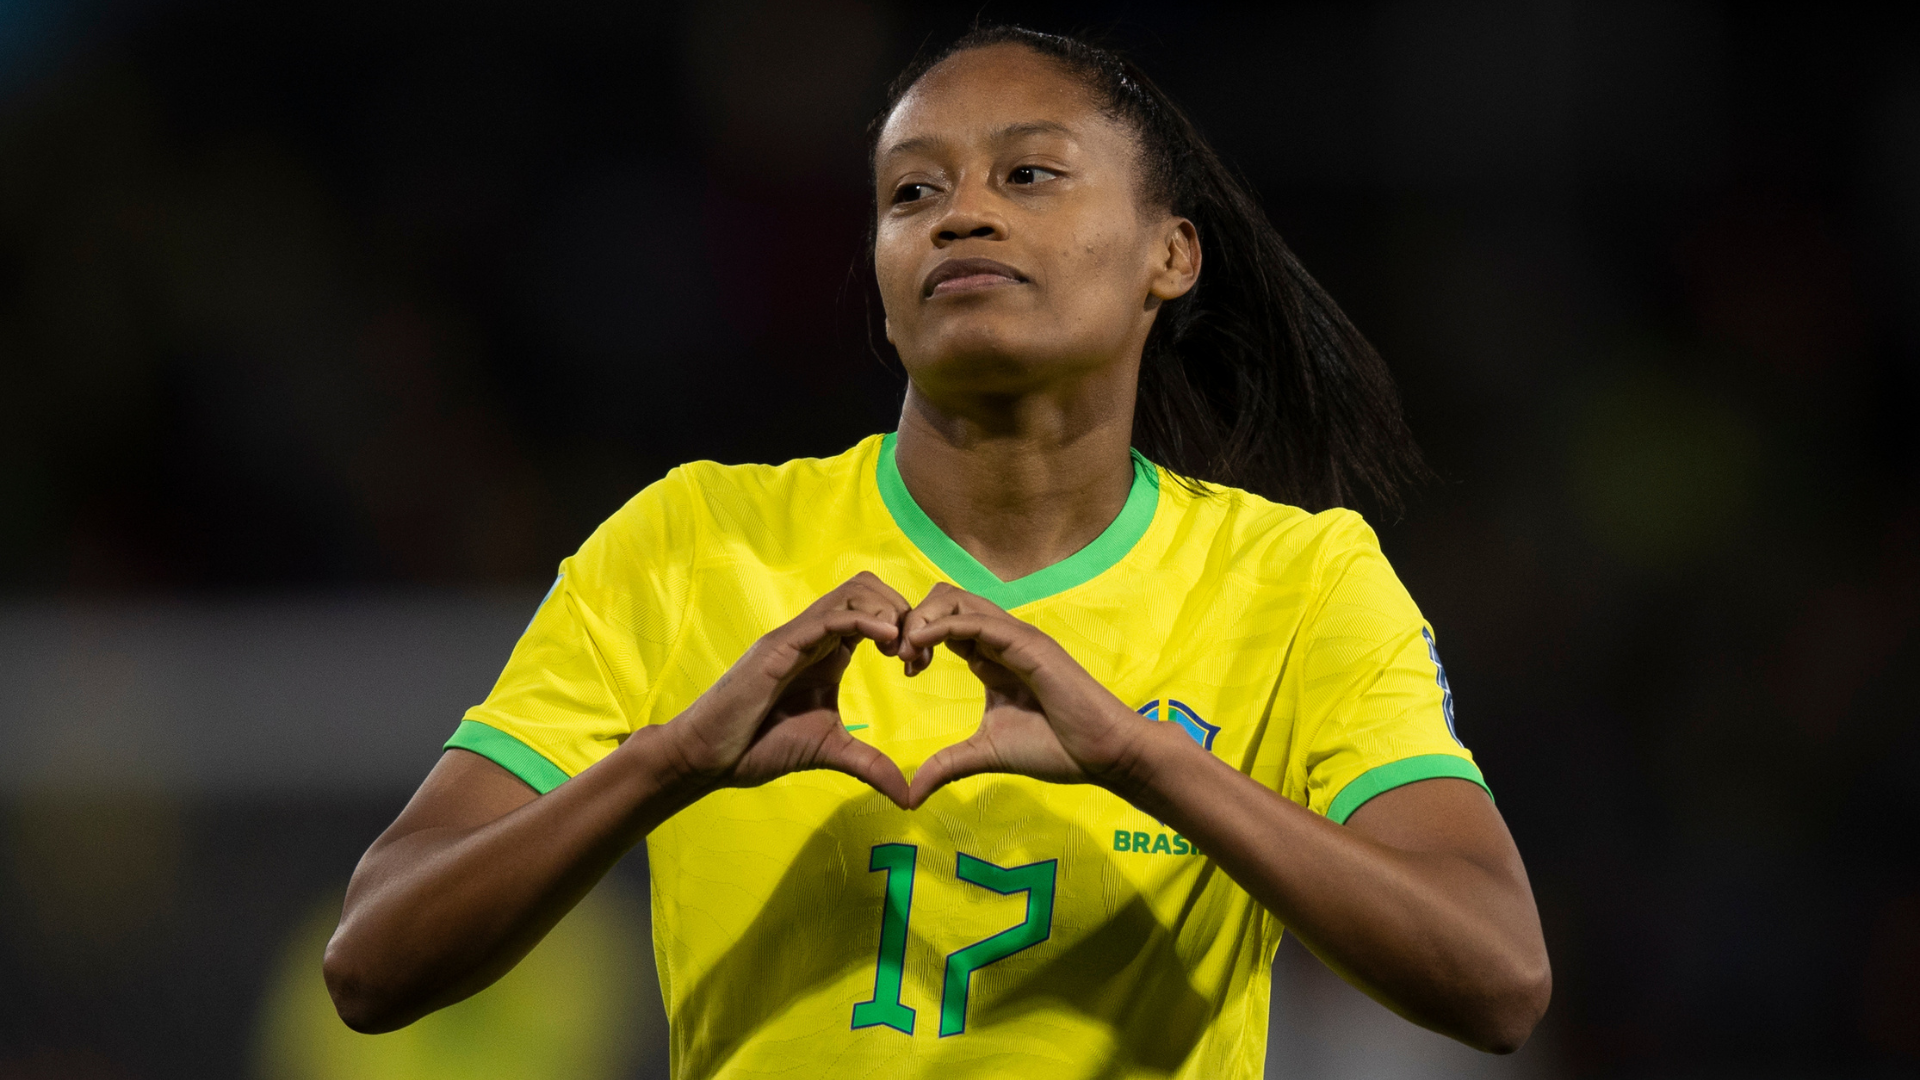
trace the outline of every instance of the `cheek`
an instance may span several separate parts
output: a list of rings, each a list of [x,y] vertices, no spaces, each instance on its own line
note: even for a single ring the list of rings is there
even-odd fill
[[[888,230],[883,227],[877,232],[873,254],[876,280],[883,298],[891,299],[905,290],[911,291],[913,272],[916,268],[912,252],[905,250],[898,236],[890,236]]]
[[[918,283],[918,275],[927,244],[927,239],[917,223],[900,223],[896,221],[882,221],[874,233],[874,271],[882,288],[907,287]]]
[[[1076,234],[1057,247],[1052,258],[1058,284],[1057,301],[1062,311],[1078,319],[1093,318],[1112,319],[1116,306],[1125,307],[1130,314],[1144,290],[1141,253],[1133,235],[1111,230],[1091,229]]]

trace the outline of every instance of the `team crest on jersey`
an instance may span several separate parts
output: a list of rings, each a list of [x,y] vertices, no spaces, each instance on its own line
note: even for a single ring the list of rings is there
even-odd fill
[[[1200,718],[1194,709],[1182,702],[1170,698],[1150,701],[1135,711],[1151,720],[1174,723],[1178,725],[1203,748],[1210,751],[1221,728]]]

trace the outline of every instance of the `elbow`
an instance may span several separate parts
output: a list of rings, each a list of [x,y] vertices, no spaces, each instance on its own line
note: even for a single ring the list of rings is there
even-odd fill
[[[1513,965],[1487,994],[1466,1041],[1485,1052],[1503,1055],[1515,1052],[1525,1044],[1546,1012],[1551,996],[1552,978],[1550,965],[1543,951],[1534,959]]]
[[[356,949],[344,933],[336,933],[326,949],[322,965],[322,972],[329,995],[340,1018],[347,1027],[361,1034],[382,1034],[406,1026],[415,1017],[404,1012],[391,992],[383,990],[382,981],[367,969],[362,950]]]

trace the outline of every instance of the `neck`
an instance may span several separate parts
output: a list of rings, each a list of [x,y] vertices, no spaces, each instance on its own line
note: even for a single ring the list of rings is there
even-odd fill
[[[910,383],[894,452],[901,477],[914,500],[941,530],[1002,581],[1011,581],[1066,559],[1097,538],[1117,518],[1130,492],[1134,472],[1130,454],[1134,389],[1131,369],[1117,378],[1093,378],[1063,392],[978,396],[938,401]]]

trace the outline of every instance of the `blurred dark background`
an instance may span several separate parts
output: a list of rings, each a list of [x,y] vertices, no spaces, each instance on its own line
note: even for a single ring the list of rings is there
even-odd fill
[[[573,1001],[630,1021],[527,1065],[501,1051],[450,1066],[451,1028],[364,1041],[328,1027],[313,961],[355,857],[400,806],[466,705],[479,700],[560,559],[621,502],[678,462],[827,455],[892,424],[902,387],[858,269],[867,204],[862,131],[885,82],[917,48],[961,31],[976,9],[858,3],[500,4],[0,0],[0,963],[0,1078],[659,1076],[658,1004],[645,944],[643,859],[622,865],[560,959],[479,1001],[464,1030],[512,1033]],[[1920,24],[1913,9],[1799,4],[1431,3],[985,5],[985,17],[1095,35],[1131,50],[1255,184],[1277,226],[1395,367],[1415,430],[1442,476],[1401,518],[1376,517],[1389,553],[1437,629],[1472,745],[1528,860],[1556,965],[1556,1000],[1537,1040],[1513,1059],[1483,1058],[1413,1030],[1287,949],[1277,970],[1272,1076],[1910,1076],[1920,1072],[1920,568]]]

